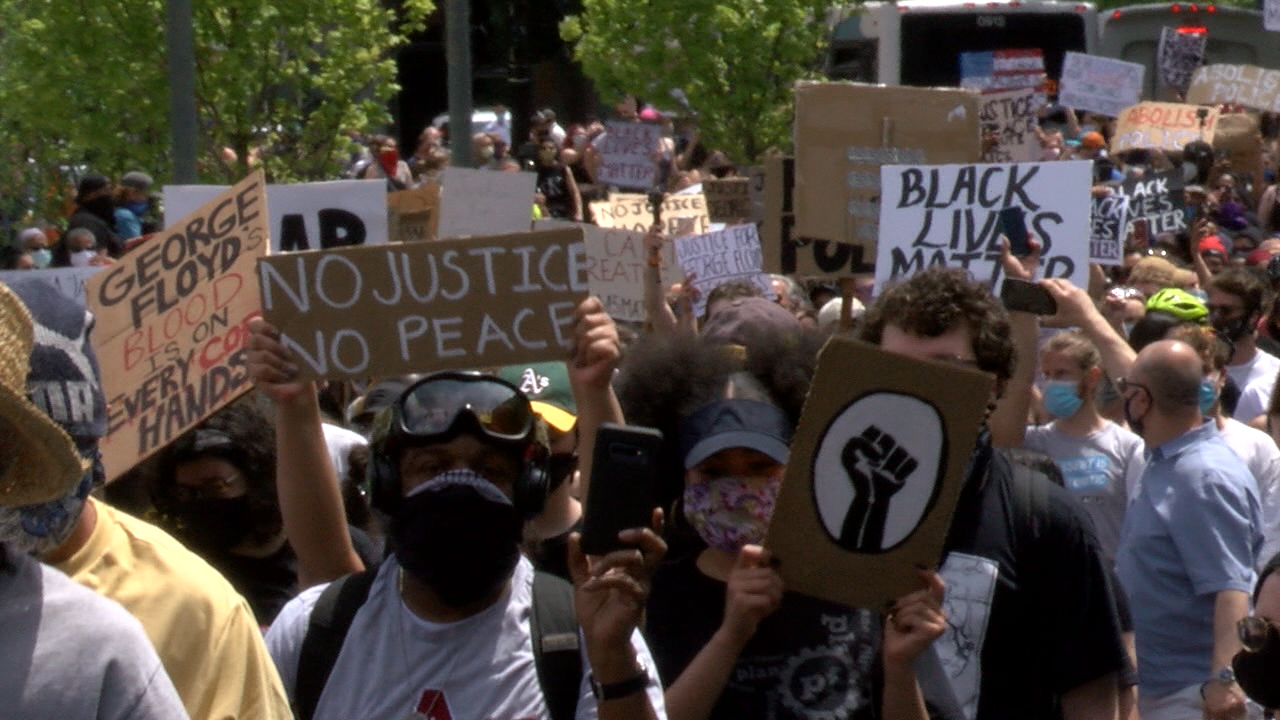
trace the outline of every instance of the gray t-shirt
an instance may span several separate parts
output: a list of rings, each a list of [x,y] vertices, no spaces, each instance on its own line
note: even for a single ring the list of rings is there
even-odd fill
[[[7,567],[0,569],[0,647],[0,697],[3,703],[0,716],[33,720],[179,720],[189,717],[139,622],[117,604],[81,586],[57,570],[10,551]]]
[[[1143,441],[1140,437],[1108,420],[1103,428],[1085,437],[1071,437],[1056,429],[1056,421],[1044,426],[1028,427],[1023,446],[1051,455],[1062,470],[1066,489],[1080,503],[1093,522],[1100,545],[1108,561],[1113,563],[1128,502],[1129,489],[1139,478],[1145,465]]]

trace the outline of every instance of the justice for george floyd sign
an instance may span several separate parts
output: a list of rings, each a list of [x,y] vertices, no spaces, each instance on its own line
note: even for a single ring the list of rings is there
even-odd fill
[[[248,321],[260,313],[258,289],[253,277],[254,265],[269,247],[266,186],[260,171],[226,191],[90,279],[86,286],[89,308],[96,316],[93,345],[102,369],[103,388],[108,404],[108,435],[99,443],[108,479],[114,479],[250,389],[245,353]]]
[[[449,369],[466,369],[564,358],[573,333],[575,307],[588,293],[586,261],[582,229],[568,228],[509,235],[301,253],[263,258],[258,266],[263,315],[281,330],[283,343],[292,351],[303,378],[352,379]]]
[[[693,285],[699,291],[694,302],[694,314],[700,316],[704,315],[708,294],[721,284],[741,280],[750,282],[767,297],[775,297],[770,278],[762,269],[763,256],[759,236],[755,224],[745,224],[702,235],[677,238],[674,243],[679,265],[685,274],[694,276]]]
[[[1081,288],[1087,286],[1089,253],[1091,163],[1087,161],[1057,162],[1000,165],[888,166],[882,167],[881,235],[874,279],[878,288],[934,265],[963,267],[998,290],[1002,279],[999,263],[1001,232],[998,213],[1004,207],[1020,207],[1024,212],[1028,232],[1042,245],[1042,277],[1066,277]]]

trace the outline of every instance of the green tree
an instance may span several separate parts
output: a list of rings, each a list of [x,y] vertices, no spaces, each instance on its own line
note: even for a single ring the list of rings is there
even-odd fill
[[[432,0],[402,0],[394,10],[380,0],[195,0],[196,82],[200,176],[204,182],[232,182],[247,173],[254,149],[271,181],[333,178],[349,145],[343,130],[372,128],[388,122],[387,101],[397,90],[393,52],[432,12]],[[171,169],[165,38],[166,0],[0,0],[0,194],[37,202],[59,195],[68,175],[85,166],[115,177],[131,169],[146,169],[162,179]]]
[[[796,80],[817,75],[827,34],[824,20],[828,8],[840,4],[829,0],[583,0],[581,13],[568,17],[561,27],[562,37],[573,45],[575,55],[603,98],[631,93],[670,107],[669,94],[672,89],[682,89],[700,115],[702,135],[709,146],[724,150],[736,161],[751,161],[769,147],[788,148],[793,109],[793,85]]]

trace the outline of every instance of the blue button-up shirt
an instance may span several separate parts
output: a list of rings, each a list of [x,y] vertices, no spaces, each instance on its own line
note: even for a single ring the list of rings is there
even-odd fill
[[[1117,572],[1130,601],[1136,633],[1140,694],[1158,697],[1207,680],[1212,675],[1213,621],[1216,593],[1226,590],[1252,591],[1254,560],[1261,547],[1261,510],[1256,482],[1244,462],[1221,440],[1211,419],[1196,428],[1147,452],[1148,462],[1138,489],[1127,510],[1117,554]]]

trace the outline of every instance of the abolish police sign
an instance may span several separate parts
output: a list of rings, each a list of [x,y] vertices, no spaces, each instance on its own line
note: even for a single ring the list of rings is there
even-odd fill
[[[875,280],[877,288],[933,265],[964,267],[978,279],[989,280],[995,291],[1002,280],[999,269],[1001,231],[998,214],[1003,207],[1020,207],[1024,212],[1029,233],[1042,245],[1042,277],[1066,277],[1081,288],[1087,286],[1090,227],[1090,204],[1091,164],[1088,160],[1044,163],[924,166],[891,165],[881,168],[880,226],[885,229],[880,235]]]
[[[117,477],[252,388],[245,365],[246,323],[260,313],[259,293],[253,277],[254,265],[268,247],[266,185],[259,171],[159,234],[86,282],[88,305],[96,317],[93,345],[102,370],[103,388],[108,404],[108,436],[99,442],[108,481]]]

